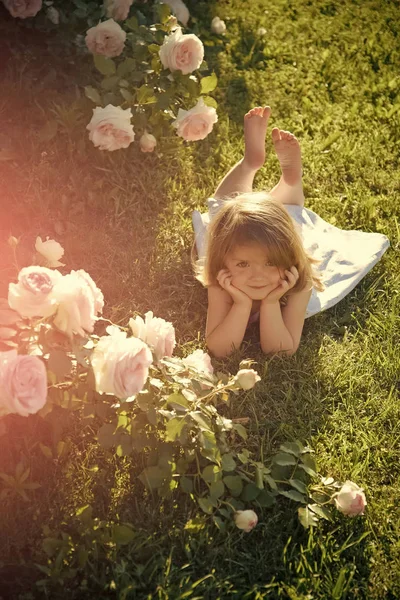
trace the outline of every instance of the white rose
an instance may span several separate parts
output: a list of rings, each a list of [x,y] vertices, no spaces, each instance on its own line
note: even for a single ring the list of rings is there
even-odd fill
[[[87,127],[89,131],[89,138],[95,146],[103,150],[113,151],[123,148],[127,148],[134,139],[135,135],[131,121],[132,114],[130,108],[124,109],[109,104],[105,108],[97,107],[93,110],[93,115],[91,120]]]
[[[61,273],[49,269],[45,267],[35,266],[22,268],[18,275],[18,282],[9,284],[8,300],[9,306],[23,317],[48,317],[55,313],[57,309],[57,302],[54,296],[54,285],[63,278]]]
[[[258,517],[256,513],[252,510],[246,510],[242,511],[240,510],[235,513],[234,519],[236,527],[243,530],[247,533],[251,531],[258,523]]]
[[[356,484],[351,481],[347,480],[335,497],[335,503],[338,510],[348,516],[363,515],[367,504],[365,495],[362,488],[361,488]]]
[[[187,111],[179,108],[177,119],[171,125],[177,129],[177,134],[185,140],[188,141],[195,141],[204,139],[212,131],[214,123],[217,123],[218,117],[215,108],[205,105],[203,98],[200,97],[195,107]]]
[[[236,375],[236,380],[240,387],[244,390],[248,390],[254,387],[257,382],[261,379],[257,372],[252,369],[240,369]]]
[[[25,417],[31,414],[35,414],[43,407],[46,402],[47,396],[47,374],[45,365],[39,357],[27,355],[18,355],[16,350],[4,352],[0,352],[0,415],[14,413]]]
[[[173,13],[182,24],[186,27],[190,17],[189,11],[187,7],[182,0],[164,0],[164,3],[168,5],[171,9]]]
[[[96,314],[101,313],[104,307],[104,297],[102,292],[97,286],[90,275],[85,271],[82,268],[77,271],[72,271],[71,273],[76,275],[83,279],[83,280],[90,290],[92,294],[94,302],[94,309]]]
[[[177,28],[174,32],[165,38],[163,44],[160,49],[159,53],[161,61],[164,67],[168,68],[172,71],[179,70],[184,74],[191,73],[200,67],[204,57],[204,48],[203,44],[199,38],[193,34],[183,35],[181,28]]]
[[[94,27],[90,28],[87,32],[85,40],[90,53],[103,55],[107,57],[115,57],[120,55],[123,51],[126,38],[126,32],[113,19],[109,19],[99,24]]]
[[[54,325],[71,338],[73,334],[77,334],[83,337],[88,333],[92,333],[96,319],[96,300],[92,288],[83,276],[77,272],[73,271],[55,284],[53,291],[53,295],[58,305],[57,311],[54,320]]]
[[[146,132],[141,136],[140,141],[140,147],[142,152],[153,152],[157,144],[157,141],[155,137],[147,132]]]
[[[209,355],[201,349],[198,349],[186,357],[181,360],[188,367],[190,367],[200,372],[208,374],[213,374],[213,367],[211,363],[211,359]]]
[[[57,9],[55,7],[51,6],[47,9],[46,13],[48,18],[53,24],[58,25],[59,23],[59,13]]]
[[[168,322],[161,318],[154,317],[152,311],[148,311],[145,315],[145,321],[139,315],[135,319],[131,318],[129,322],[130,327],[134,336],[147,343],[152,348],[157,361],[164,357],[171,357],[176,344],[175,337],[175,331],[172,323]]]
[[[224,21],[222,20],[217,16],[212,19],[211,25],[211,29],[213,33],[218,34],[224,34],[226,31],[226,25]]]
[[[96,390],[100,393],[112,394],[121,399],[125,399],[140,392],[147,380],[149,367],[152,362],[152,355],[150,350],[144,342],[134,337],[127,338],[125,332],[118,331],[114,328],[111,335],[101,337],[92,355],[91,360],[96,382]]]
[[[46,267],[53,268],[61,266],[66,266],[62,263],[58,261],[64,254],[64,249],[59,243],[54,240],[50,239],[46,236],[46,241],[42,241],[41,237],[37,237],[36,241],[35,246],[36,251],[44,257],[47,262]]]
[[[114,19],[118,21],[126,20],[128,16],[133,0],[105,0],[104,4],[106,11],[107,17]]]
[[[42,0],[3,0],[3,4],[13,17],[22,18],[34,17],[39,12],[42,7]]]

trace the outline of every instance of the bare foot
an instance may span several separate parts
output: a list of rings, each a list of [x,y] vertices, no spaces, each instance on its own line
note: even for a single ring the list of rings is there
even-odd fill
[[[245,145],[244,162],[252,169],[257,170],[263,166],[265,159],[265,139],[268,122],[271,111],[270,106],[264,107],[256,107],[250,110],[244,117],[244,131]]]
[[[300,181],[302,174],[301,153],[299,143],[296,137],[292,133],[275,128],[272,131],[272,138],[277,156],[281,167],[283,180],[289,185],[294,185]]]

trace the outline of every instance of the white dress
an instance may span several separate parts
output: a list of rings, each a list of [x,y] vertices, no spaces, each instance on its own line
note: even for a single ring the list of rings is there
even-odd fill
[[[320,273],[325,287],[324,291],[320,292],[313,289],[306,313],[306,318],[332,307],[347,295],[352,290],[380,259],[390,244],[388,239],[384,234],[363,232],[355,230],[342,230],[328,223],[311,210],[295,205],[284,205],[297,226],[307,252],[315,258],[321,261],[316,268]],[[191,214],[195,235],[195,242],[200,261],[204,258],[207,226],[224,202],[210,197],[208,201],[208,213],[202,213],[195,211]]]

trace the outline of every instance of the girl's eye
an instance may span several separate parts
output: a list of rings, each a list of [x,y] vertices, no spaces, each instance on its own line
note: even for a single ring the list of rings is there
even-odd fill
[[[266,260],[265,266],[270,267],[274,266],[271,262],[267,261]]]
[[[244,268],[248,266],[248,262],[244,261],[242,261],[237,264],[237,267],[242,268]]]

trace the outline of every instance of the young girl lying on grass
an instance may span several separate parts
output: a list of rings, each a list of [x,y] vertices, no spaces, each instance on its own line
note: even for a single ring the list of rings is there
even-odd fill
[[[266,353],[282,352],[293,355],[299,345],[305,318],[335,304],[349,292],[382,256],[389,244],[385,235],[355,231],[343,231],[330,225],[304,206],[301,157],[299,143],[293,134],[276,128],[272,129],[272,139],[282,172],[280,182],[269,192],[252,192],[254,176],[265,160],[265,139],[270,109],[257,107],[246,113],[244,121],[245,153],[243,158],[222,180],[209,204],[209,214],[202,215],[195,210],[193,217],[199,261],[198,278],[208,289],[208,304],[206,338],[208,348],[217,357],[225,357],[242,343],[248,324],[259,320],[261,349]]]

